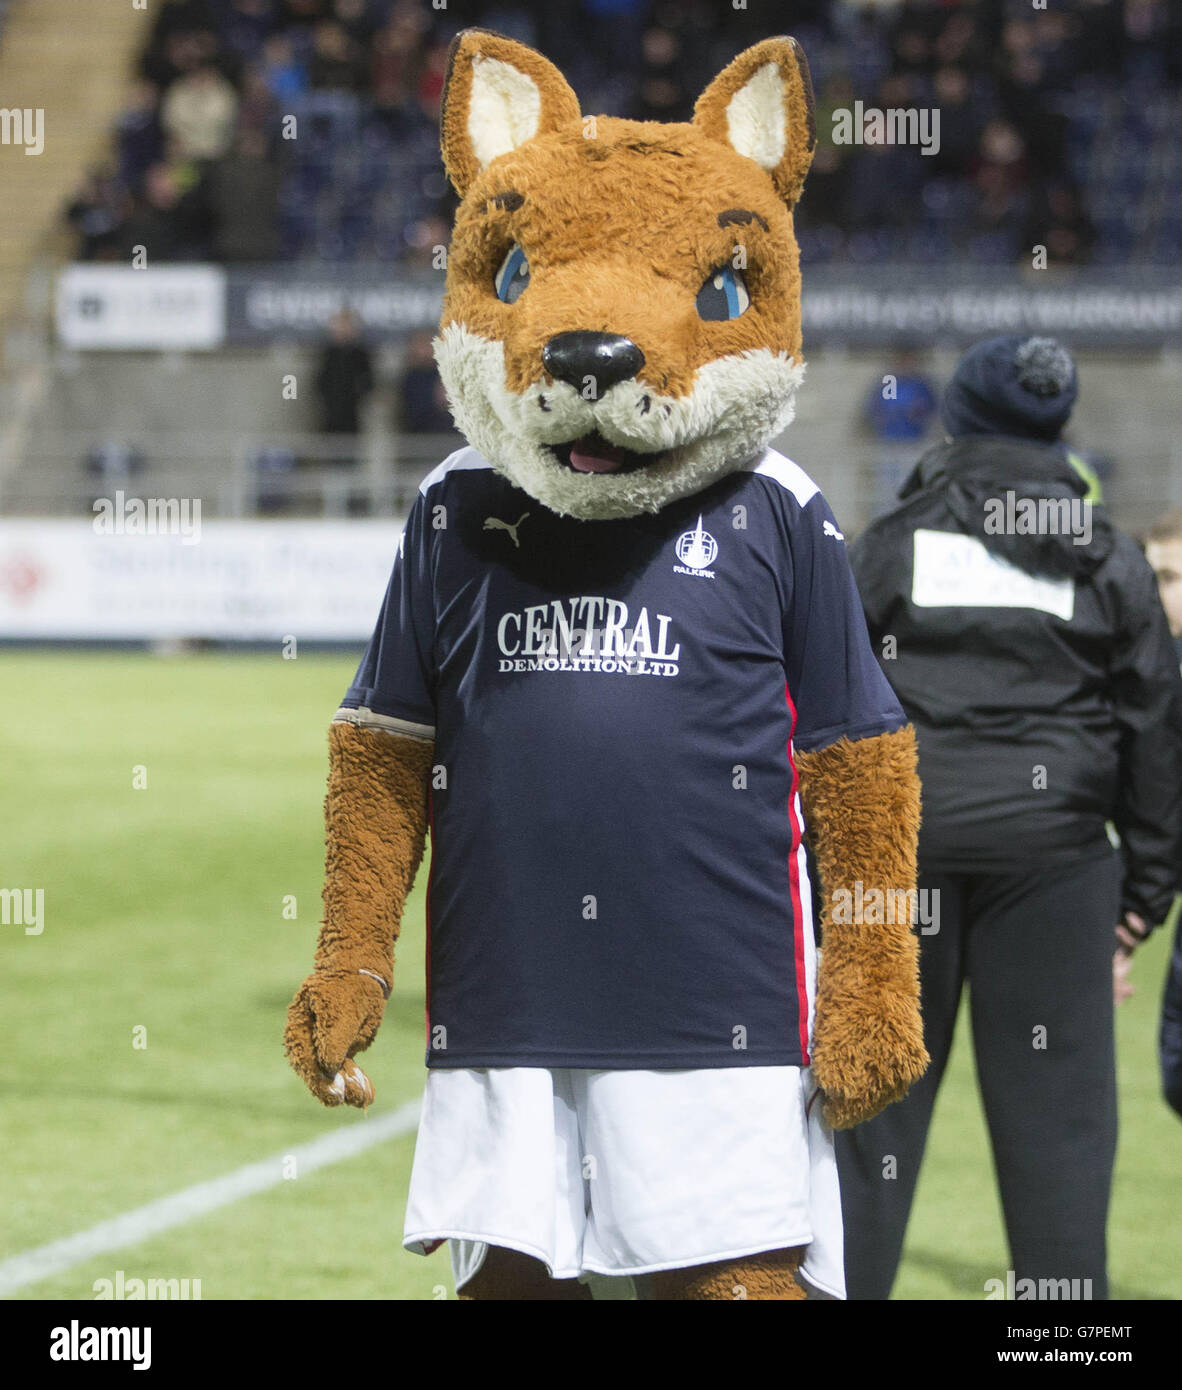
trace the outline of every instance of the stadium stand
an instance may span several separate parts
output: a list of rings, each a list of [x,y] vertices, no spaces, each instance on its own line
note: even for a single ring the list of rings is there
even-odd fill
[[[703,81],[767,27],[759,8],[636,0],[586,0],[574,5],[453,3],[438,11],[411,0],[174,0],[162,7],[139,63],[140,83],[115,125],[113,169],[80,188],[70,211],[82,258],[119,259],[146,224],[168,237],[170,258],[272,259],[417,261],[452,207],[439,167],[437,122],[447,38],[462,23],[481,23],[541,46],[569,73],[586,110],[638,118],[685,119]],[[1045,229],[1050,260],[1063,264],[1171,259],[1182,246],[1182,163],[1174,136],[1182,103],[1182,18],[1176,0],[1095,0],[1059,11],[1033,12],[1028,3],[810,3],[794,4],[791,26],[808,53],[818,100],[820,148],[800,215],[804,262],[967,259],[1009,265],[1031,241],[1030,228]],[[833,143],[832,112],[850,104],[856,91],[865,109],[941,109],[940,150],[929,156],[913,145]],[[252,178],[261,195],[246,206],[232,191]],[[298,140],[282,138],[292,116],[304,132]]]
[[[52,60],[55,121],[77,82],[76,140],[25,164],[61,160],[1,240],[0,510],[12,515],[82,514],[94,490],[92,459],[140,459],[139,485],[165,495],[199,492],[210,516],[400,514],[418,479],[457,443],[438,398],[424,334],[435,320],[454,202],[438,159],[438,115],[446,47],[456,28],[480,23],[541,47],[567,72],[585,110],[659,119],[688,118],[699,90],[741,48],[786,23],[807,51],[817,94],[819,146],[796,222],[806,274],[805,330],[810,381],[785,447],[814,473],[851,531],[865,524],[933,433],[899,445],[875,437],[852,404],[880,386],[898,348],[911,349],[935,391],[978,322],[974,300],[960,325],[933,331],[911,311],[929,289],[945,308],[964,290],[995,296],[989,328],[1004,332],[1009,303],[1032,303],[1056,284],[1070,302],[1048,330],[1068,336],[1089,385],[1075,423],[1077,449],[1111,461],[1104,492],[1122,524],[1141,526],[1163,501],[1182,502],[1182,452],[1157,407],[1175,377],[1182,295],[1169,287],[1182,240],[1182,161],[1174,137],[1182,112],[1182,0],[1092,0],[1036,13],[1025,0],[797,0],[788,18],[705,0],[452,0],[437,9],[427,0],[161,0],[118,31],[94,25],[92,45],[113,44],[84,80],[67,45]],[[152,266],[210,265],[226,277],[224,338],[207,350],[78,351],[61,329],[63,261],[82,270],[129,266],[136,246],[149,246]],[[360,409],[356,437],[323,433],[313,382],[331,314],[344,305],[360,309],[373,354],[374,388]],[[835,116],[861,107],[940,112],[940,147],[928,156],[916,144],[835,143]],[[0,66],[21,56],[39,81],[37,40],[18,42],[39,13],[69,24],[73,0],[53,7],[17,0]],[[1045,244],[1048,272],[1030,275],[1030,249]],[[1103,311],[1090,335],[1072,337],[1072,325]],[[1108,340],[1109,322],[1133,324],[1125,339]],[[301,382],[298,398],[280,394],[287,378]]]
[[[31,158],[6,150],[3,193],[4,234],[0,239],[0,321],[20,303],[26,274],[43,245],[44,232],[82,166],[103,156],[106,144],[102,121],[96,124],[93,117],[113,118],[126,89],[123,74],[132,60],[141,29],[130,6],[95,6],[86,0],[62,0],[52,5],[5,4],[0,16],[0,100],[6,112],[43,112],[53,96],[52,123],[44,122],[42,150]],[[83,26],[89,40],[85,48],[65,42]],[[47,70],[53,71],[52,90],[47,80]]]

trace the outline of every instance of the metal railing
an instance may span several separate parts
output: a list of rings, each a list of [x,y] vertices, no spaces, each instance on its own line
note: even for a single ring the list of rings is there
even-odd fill
[[[0,491],[0,516],[90,516],[94,500],[122,490],[127,498],[200,499],[205,518],[276,518],[406,517],[423,477],[466,442],[458,433],[338,436],[204,431],[188,433],[117,434],[41,433],[23,441],[17,466]],[[893,505],[898,484],[931,441],[896,447],[830,433],[823,419],[816,425],[801,420],[793,428],[793,446],[802,458],[830,461],[830,468],[813,472],[848,532],[857,533],[878,512]],[[1121,429],[1123,447],[1116,475],[1105,486],[1105,498],[1118,525],[1131,533],[1145,529],[1165,507],[1182,505],[1182,442],[1164,441],[1158,432]],[[140,459],[139,468],[88,471],[87,459],[102,447]]]
[[[122,490],[127,497],[200,498],[205,517],[402,517],[408,512],[422,478],[465,441],[457,434],[390,435],[238,434],[205,430],[199,433],[94,435],[64,434],[30,440],[0,500],[0,514],[66,516],[90,513],[94,500]]]

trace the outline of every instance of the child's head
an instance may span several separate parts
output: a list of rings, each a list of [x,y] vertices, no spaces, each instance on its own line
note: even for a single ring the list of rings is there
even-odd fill
[[[1159,591],[1172,635],[1176,638],[1182,637],[1182,508],[1174,508],[1161,517],[1146,535],[1146,555],[1158,581]]]

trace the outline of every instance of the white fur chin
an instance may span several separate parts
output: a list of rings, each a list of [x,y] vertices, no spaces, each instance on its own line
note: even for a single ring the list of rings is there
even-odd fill
[[[435,354],[456,426],[497,471],[555,513],[583,519],[612,519],[659,511],[674,500],[697,493],[759,454],[794,418],[796,392],[804,377],[804,366],[784,353],[759,348],[718,359],[699,368],[688,397],[663,396],[636,380],[616,384],[597,401],[586,400],[568,383],[535,381],[519,396],[506,387],[503,343],[484,339],[458,323],[449,323],[434,341]],[[595,430],[616,445],[643,452],[664,452],[660,462],[626,473],[577,474],[555,459],[545,445],[569,442]]]

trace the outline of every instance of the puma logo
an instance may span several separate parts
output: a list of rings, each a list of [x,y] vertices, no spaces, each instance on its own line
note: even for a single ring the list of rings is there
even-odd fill
[[[510,523],[495,517],[489,517],[484,520],[483,530],[503,530],[509,533],[516,548],[521,548],[517,535],[517,530],[523,522],[530,515],[527,511],[521,515],[515,523]]]

